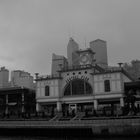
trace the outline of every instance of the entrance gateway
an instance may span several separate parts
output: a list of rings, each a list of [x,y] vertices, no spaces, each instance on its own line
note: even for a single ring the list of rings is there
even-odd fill
[[[84,103],[72,103],[66,104],[69,106],[67,106],[69,111],[71,112],[73,110],[76,112],[82,112],[86,110],[86,109],[91,110],[95,107],[93,107],[93,102],[88,102]]]

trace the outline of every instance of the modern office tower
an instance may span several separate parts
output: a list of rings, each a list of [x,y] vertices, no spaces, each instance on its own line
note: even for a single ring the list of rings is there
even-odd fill
[[[5,67],[1,67],[0,70],[0,88],[3,88],[8,86],[9,84],[9,70],[5,69]]]
[[[68,64],[67,60],[64,56],[58,55],[57,55],[53,53],[52,56],[52,69],[51,67],[52,71],[52,75],[58,75],[58,71],[62,68],[64,68],[68,66]]]
[[[11,74],[11,86],[22,86],[30,89],[34,89],[35,87],[33,81],[33,76],[30,75],[30,73],[24,71],[18,70],[14,70],[16,71],[12,71]]]
[[[70,38],[70,39],[67,46],[67,51],[68,65],[71,66],[79,65],[79,55],[77,53],[78,49],[79,51],[79,47],[78,43],[75,42],[73,38]]]
[[[90,48],[91,48],[94,53],[95,51],[95,56],[96,64],[97,64],[103,67],[107,67],[108,65],[107,50],[107,48],[106,41],[105,41],[98,39],[97,40],[91,41],[90,44]]]

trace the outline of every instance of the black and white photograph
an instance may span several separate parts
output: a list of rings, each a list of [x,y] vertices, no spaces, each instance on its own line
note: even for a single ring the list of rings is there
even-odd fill
[[[140,0],[0,0],[0,140],[133,140],[140,140]]]

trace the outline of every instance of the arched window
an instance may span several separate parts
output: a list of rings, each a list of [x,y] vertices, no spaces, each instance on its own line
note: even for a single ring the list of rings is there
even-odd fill
[[[83,80],[79,79],[77,79],[70,81],[66,86],[64,92],[64,96],[69,95],[81,95],[92,94],[92,88],[89,83]]]
[[[105,80],[104,83],[104,88],[105,92],[109,92],[110,90],[110,80]]]
[[[49,86],[45,86],[45,96],[49,96],[50,95],[49,91],[50,93],[50,89]]]

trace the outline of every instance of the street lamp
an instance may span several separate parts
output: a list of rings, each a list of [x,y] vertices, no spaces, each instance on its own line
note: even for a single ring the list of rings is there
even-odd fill
[[[118,67],[122,68],[123,63],[121,62],[117,64],[120,66]]]

